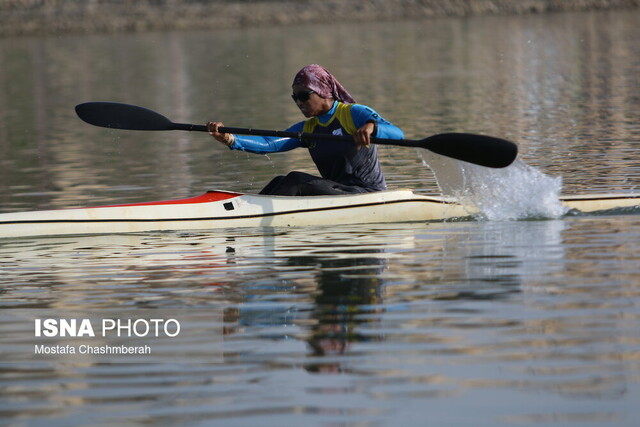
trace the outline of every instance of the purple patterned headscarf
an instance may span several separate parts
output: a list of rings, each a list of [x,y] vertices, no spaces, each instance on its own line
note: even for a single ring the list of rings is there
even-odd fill
[[[351,104],[356,102],[349,93],[337,80],[333,75],[323,67],[317,64],[313,64],[304,67],[296,74],[292,85],[300,85],[312,90],[323,98],[332,98],[341,102]]]

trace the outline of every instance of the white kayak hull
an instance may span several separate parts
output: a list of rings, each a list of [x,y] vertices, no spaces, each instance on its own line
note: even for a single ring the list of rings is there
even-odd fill
[[[205,230],[241,227],[278,227],[335,225],[339,224],[438,221],[471,216],[474,212],[470,208],[463,206],[448,198],[417,195],[408,189],[354,195],[299,197],[267,196],[214,191],[189,199],[110,206],[0,214],[0,237],[14,237],[80,234],[106,234],[154,231]],[[568,196],[561,199],[566,208],[589,212],[640,205],[640,194],[610,194],[593,196]]]

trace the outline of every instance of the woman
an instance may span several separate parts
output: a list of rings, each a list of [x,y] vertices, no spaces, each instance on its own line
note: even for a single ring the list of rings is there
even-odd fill
[[[373,110],[363,105],[356,104],[353,98],[335,78],[324,68],[318,65],[310,65],[305,67],[296,74],[292,86],[293,91],[292,98],[307,119],[290,127],[287,131],[323,134],[353,134],[354,144],[331,140],[302,140],[294,138],[243,136],[218,132],[218,128],[224,126],[222,122],[209,122],[207,126],[210,134],[217,140],[233,149],[262,154],[287,151],[299,147],[306,147],[323,178],[296,171],[274,178],[259,194],[295,196],[327,195],[372,192],[386,190],[386,183],[377,156],[377,147],[370,145],[371,137],[401,139],[405,136],[400,129],[383,119]]]

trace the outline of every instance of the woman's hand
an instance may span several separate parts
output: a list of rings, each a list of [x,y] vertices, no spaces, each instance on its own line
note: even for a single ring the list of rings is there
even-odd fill
[[[363,146],[368,147],[371,143],[371,136],[375,134],[376,128],[375,124],[372,122],[367,122],[356,131],[354,135],[354,141],[358,147],[359,150]]]
[[[207,122],[207,128],[209,133],[213,138],[227,146],[231,146],[234,142],[234,138],[233,134],[227,133],[221,133],[217,130],[225,125],[221,122]]]

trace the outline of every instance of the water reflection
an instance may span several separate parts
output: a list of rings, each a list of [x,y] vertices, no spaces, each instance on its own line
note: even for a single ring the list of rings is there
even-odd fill
[[[179,419],[186,409],[195,419],[246,422],[255,414],[267,414],[281,420],[300,406],[315,414],[337,389],[347,401],[331,403],[347,411],[354,399],[362,403],[352,417],[397,417],[408,422],[418,402],[443,416],[431,403],[435,399],[450,409],[459,402],[489,396],[529,411],[492,410],[510,420],[537,420],[546,398],[540,396],[527,406],[532,391],[551,400],[578,399],[576,417],[601,420],[605,411],[592,411],[594,401],[610,409],[626,400],[635,381],[623,373],[639,364],[635,352],[637,315],[632,301],[640,296],[636,282],[639,222],[632,216],[605,216],[547,221],[468,222],[424,224],[398,224],[295,229],[230,230],[221,233],[181,233],[5,240],[0,246],[0,266],[3,271],[3,303],[5,307],[47,307],[66,313],[76,308],[148,307],[163,308],[220,309],[225,312],[224,363],[211,366],[152,366],[146,367],[65,365],[64,369],[12,369],[13,375],[39,378],[23,385],[15,396],[30,399],[43,416],[73,417],[74,412],[91,408],[93,413],[119,417],[115,406],[131,407],[128,399],[135,399],[140,411],[129,412],[128,419]],[[38,391],[43,384],[57,391],[55,399]],[[64,389],[61,379],[74,375],[73,389]],[[15,330],[3,332],[4,341],[16,336]],[[55,402],[65,402],[65,409],[51,410]],[[160,414],[153,402],[166,402]],[[181,387],[181,399],[169,392]],[[113,385],[104,388],[105,375]],[[89,399],[78,399],[77,394],[93,396]],[[9,418],[22,412],[6,412]]]
[[[384,258],[366,256],[372,253],[380,253],[384,250],[373,250],[353,250],[346,253],[337,250],[336,259],[300,257],[288,258],[286,265],[295,266],[306,266],[313,265],[319,269],[316,277],[317,283],[317,294],[314,299],[314,307],[311,315],[313,324],[310,328],[308,341],[314,357],[322,356],[329,359],[309,362],[306,368],[313,372],[326,373],[342,372],[341,362],[334,359],[348,352],[353,343],[382,339],[374,334],[362,333],[362,329],[375,330],[375,325],[367,327],[366,323],[377,322],[383,306],[382,298],[384,282],[381,275],[387,265]]]

